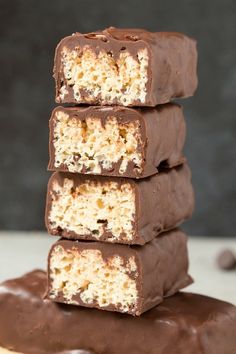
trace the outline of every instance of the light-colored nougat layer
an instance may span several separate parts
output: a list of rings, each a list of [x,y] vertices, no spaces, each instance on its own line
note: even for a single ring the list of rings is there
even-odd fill
[[[122,238],[128,240],[132,240],[134,232],[133,226],[135,213],[135,191],[129,182],[120,184],[114,181],[103,182],[86,180],[79,185],[74,187],[73,180],[65,178],[62,185],[55,180],[53,182],[50,190],[52,202],[48,217],[52,228],[60,228],[84,236],[92,234],[97,239],[101,238],[105,232],[110,233],[108,237],[111,241]]]
[[[95,304],[101,308],[106,306],[113,305],[120,309],[123,313],[136,308],[138,299],[138,292],[135,278],[138,278],[137,266],[134,257],[130,257],[126,262],[118,255],[113,255],[106,259],[103,258],[100,250],[90,249],[79,250],[74,248],[67,250],[59,245],[55,247],[50,255],[50,270],[49,268],[51,283],[50,298],[55,298],[62,293],[65,302],[73,304],[77,304],[76,300],[72,298],[79,294],[80,298],[84,304]]]
[[[113,116],[107,118],[104,126],[100,118],[88,117],[83,121],[76,118],[70,118],[69,114],[62,111],[56,111],[54,120],[53,139],[53,144],[55,151],[55,167],[57,168],[64,164],[68,169],[68,171],[80,173],[85,168],[87,173],[101,174],[102,168],[106,170],[110,170],[114,163],[121,161],[119,169],[119,173],[126,173],[129,162],[133,162],[140,173],[142,166],[143,159],[141,151],[138,151],[138,148],[141,144],[141,137],[140,124],[138,120],[124,123],[118,122],[117,118]]]
[[[0,347],[0,354],[22,354],[14,351],[11,351],[7,349]]]
[[[82,48],[78,47],[74,50],[65,47],[62,49],[61,58],[62,71],[67,84],[61,87],[58,99],[63,100],[67,92],[67,86],[72,87],[75,100],[81,102],[81,96],[88,101],[99,99],[104,100],[109,104],[117,103],[126,106],[138,100],[142,103],[145,103],[146,95],[146,85],[148,80],[147,69],[149,59],[147,49],[140,49],[135,58],[127,51],[122,51],[119,55],[118,59],[113,58],[110,52],[102,50],[97,54],[88,46]],[[86,91],[86,96],[83,96],[83,91]]]

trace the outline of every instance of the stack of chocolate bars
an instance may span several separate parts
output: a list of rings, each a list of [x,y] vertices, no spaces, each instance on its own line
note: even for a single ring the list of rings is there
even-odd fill
[[[175,98],[188,97],[194,94],[197,86],[196,64],[197,56],[195,41],[182,34],[174,33],[152,33],[142,30],[109,29],[84,35],[77,33],[62,40],[56,50],[54,72],[56,83],[56,102],[70,105],[55,108],[50,120],[50,155],[49,170],[54,171],[48,185],[46,213],[46,223],[49,234],[62,237],[51,248],[48,259],[47,286],[45,272],[34,271],[19,279],[7,281],[0,288],[0,312],[4,321],[0,320],[0,346],[25,354],[79,353],[116,354],[236,354],[236,310],[234,306],[214,299],[178,291],[193,282],[188,273],[187,236],[177,227],[192,215],[194,200],[190,170],[183,155],[186,129],[182,108],[174,103],[168,103]],[[46,300],[42,299],[46,291]]]
[[[126,313],[138,316],[162,302],[164,297],[170,296],[191,283],[191,279],[188,275],[188,260],[185,234],[176,227],[192,214],[194,200],[190,172],[182,152],[185,139],[185,123],[181,106],[169,102],[172,97],[183,97],[193,95],[197,85],[196,68],[197,56],[195,42],[184,35],[174,34],[152,34],[145,31],[124,31],[111,28],[105,31],[86,35],[76,34],[62,40],[57,48],[55,60],[56,102],[78,105],[71,107],[58,107],[53,111],[50,121],[50,158],[49,169],[55,172],[49,181],[47,200],[46,223],[49,234],[64,237],[53,245],[49,255],[48,272],[48,297],[53,301]]]

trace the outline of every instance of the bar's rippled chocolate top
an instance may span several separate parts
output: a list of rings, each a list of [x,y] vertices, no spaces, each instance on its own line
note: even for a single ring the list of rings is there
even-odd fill
[[[46,274],[42,271],[36,270],[18,279],[7,281],[0,286],[0,346],[25,354],[52,354],[64,352],[76,354],[81,349],[84,353],[109,354],[221,354],[235,354],[236,342],[236,308],[230,304],[204,296],[187,293],[180,293],[166,300],[160,305],[137,318],[127,315],[65,305],[60,305],[42,299],[46,289]]]

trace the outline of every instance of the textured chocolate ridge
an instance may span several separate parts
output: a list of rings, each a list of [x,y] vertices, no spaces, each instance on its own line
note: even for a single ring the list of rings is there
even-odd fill
[[[27,274],[23,277],[5,282],[0,286],[0,346],[26,354],[57,354],[65,351],[69,354],[73,350],[86,350],[91,354],[148,354],[161,354],[165,353],[172,354],[235,354],[236,342],[236,307],[228,303],[200,295],[188,293],[179,293],[169,298],[165,299],[163,303],[139,317],[135,317],[117,313],[67,305],[58,304],[42,299],[46,289],[46,273],[38,270]]]
[[[54,76],[56,83],[56,102],[67,103],[83,103],[97,105],[108,103],[102,102],[98,99],[89,101],[85,90],[84,90],[82,99],[78,102],[73,98],[73,90],[67,85],[68,95],[62,100],[58,98],[60,88],[65,83],[65,79],[61,69],[61,51],[63,47],[73,49],[79,46],[82,48],[88,46],[97,54],[101,49],[112,54],[114,58],[118,58],[119,54],[124,48],[130,53],[132,57],[136,58],[137,51],[141,49],[147,48],[149,56],[148,75],[148,81],[146,85],[147,94],[145,104],[138,101],[134,102],[131,106],[154,106],[168,102],[174,98],[182,98],[192,96],[196,90],[198,82],[196,73],[197,59],[196,42],[185,35],[180,33],[170,32],[150,32],[140,29],[119,29],[112,27],[104,30],[86,34],[76,33],[63,39],[58,45],[55,53],[54,70]],[[115,101],[112,103],[117,106],[118,102]]]
[[[109,171],[102,168],[102,175],[136,178],[143,178],[157,173],[159,167],[174,167],[184,162],[183,152],[183,148],[185,141],[186,131],[186,127],[182,109],[179,105],[170,103],[171,104],[162,105],[155,108],[139,108],[133,109],[125,107],[97,107],[93,106],[85,107],[56,107],[52,113],[49,125],[50,129],[49,150],[50,159],[48,169],[54,171],[68,172],[67,166],[62,164],[57,168],[55,168],[55,150],[53,142],[54,138],[55,114],[60,111],[69,115],[70,119],[75,118],[84,122],[87,117],[95,117],[100,119],[103,126],[105,125],[107,118],[112,116],[116,117],[119,123],[127,123],[135,120],[139,121],[142,139],[142,146],[138,145],[138,151],[142,153],[143,157],[143,170],[140,174],[135,167],[134,162],[128,162],[127,170],[124,174],[119,173],[119,169],[121,161],[116,162]],[[84,174],[88,173],[84,167],[80,173]]]

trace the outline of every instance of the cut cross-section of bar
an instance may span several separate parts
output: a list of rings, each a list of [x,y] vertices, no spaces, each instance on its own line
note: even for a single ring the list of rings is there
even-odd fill
[[[190,170],[185,163],[184,165],[160,173],[146,179],[135,180],[126,178],[81,175],[66,173],[54,173],[49,181],[48,188],[46,214],[46,223],[49,233],[71,239],[96,240],[108,242],[132,244],[143,244],[151,240],[162,232],[174,228],[192,215],[194,200]]]
[[[197,54],[195,41],[180,33],[153,33],[143,30],[109,28],[103,31],[85,34],[77,33],[63,39],[58,45],[55,56],[54,76],[56,81],[56,101],[64,103],[80,103],[110,105],[139,106],[154,106],[158,104],[169,102],[172,98],[192,96],[197,86],[196,64],[197,60]]]
[[[84,306],[106,308],[112,306],[121,312],[134,312],[137,306],[138,296],[137,282],[138,274],[137,265],[133,255],[125,259],[119,255],[119,249],[116,249],[116,253],[111,254],[108,259],[104,259],[100,249],[89,248],[90,244],[79,243],[80,241],[60,241],[53,249],[50,256],[50,298],[60,300],[63,302],[73,304],[84,304]],[[112,244],[104,244],[108,249]],[[97,242],[91,245],[98,246]],[[71,249],[67,248],[71,245]]]
[[[118,240],[123,233],[128,240],[131,240],[133,236],[133,226],[135,211],[135,192],[131,183],[120,183],[116,180],[102,180],[101,182],[93,179],[86,180],[76,176],[75,179],[80,179],[79,185],[74,185],[73,176],[65,178],[61,173],[60,175],[54,175],[51,186],[53,190],[49,190],[49,198],[52,197],[51,206],[48,216],[48,226],[54,228],[56,234],[62,232],[62,236],[66,236],[63,231],[68,232],[72,231],[74,233],[89,239],[91,234],[92,238],[97,239],[102,238],[104,233],[108,233],[107,237],[111,240]],[[61,184],[57,177],[64,179]]]
[[[188,275],[187,236],[179,230],[175,229],[155,239],[143,246],[133,246],[119,245],[97,242],[89,242],[60,240],[53,245],[49,254],[48,265],[49,286],[48,297],[53,300],[60,302],[88,307],[95,307],[101,309],[139,315],[160,303],[164,297],[172,295],[185,286],[189,285],[192,281]]]
[[[75,173],[107,175],[140,178],[155,174],[159,166],[172,167],[182,163],[184,159],[182,151],[185,140],[186,127],[181,106],[174,104],[168,104],[153,108],[134,109],[122,107],[57,107],[53,112],[50,121],[50,155],[49,170],[67,171]]]

